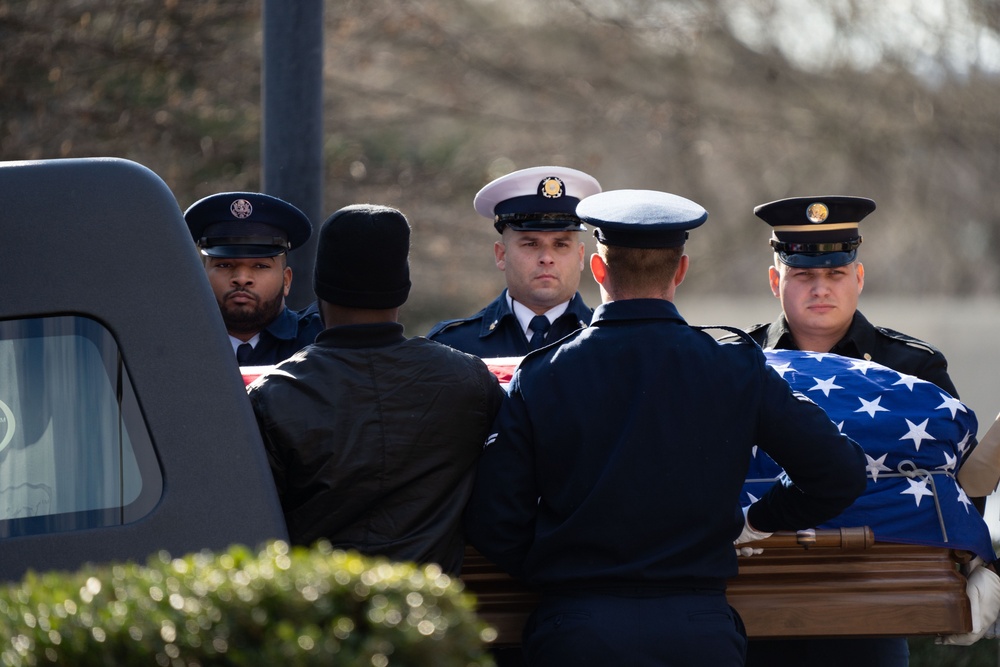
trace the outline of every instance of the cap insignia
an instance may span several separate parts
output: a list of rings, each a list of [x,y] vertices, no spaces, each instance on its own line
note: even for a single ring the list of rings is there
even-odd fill
[[[245,219],[251,215],[253,208],[250,202],[242,198],[233,201],[230,207],[230,210],[233,216],[238,219]]]
[[[565,193],[565,189],[563,181],[556,177],[548,177],[541,181],[539,188],[540,194],[547,198],[553,199],[562,197]]]
[[[821,223],[825,221],[829,214],[829,209],[824,203],[816,202],[809,205],[806,210],[806,215],[809,221],[813,223]]]

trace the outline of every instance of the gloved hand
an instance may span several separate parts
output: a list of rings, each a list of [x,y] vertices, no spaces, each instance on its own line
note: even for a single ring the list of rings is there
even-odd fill
[[[984,565],[982,559],[977,557],[970,565],[967,584],[967,593],[970,600],[973,627],[970,633],[940,637],[936,639],[936,644],[968,646],[991,633],[996,633],[995,624],[1000,613],[1000,576]]]
[[[744,517],[744,527],[740,535],[733,543],[737,546],[749,542],[764,539],[768,537],[773,533],[767,532],[762,532],[755,529],[750,525],[747,516],[750,505],[742,508]]]
[[[759,555],[763,553],[763,548],[756,548],[745,546],[741,547],[736,547],[737,556],[749,557],[755,555]]]

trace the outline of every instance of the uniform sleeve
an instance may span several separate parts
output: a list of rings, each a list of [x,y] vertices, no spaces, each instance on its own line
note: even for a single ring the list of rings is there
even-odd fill
[[[946,358],[939,352],[927,356],[927,361],[916,375],[919,378],[933,383],[950,394],[953,398],[960,398],[956,388],[951,379],[948,372],[948,364]]]
[[[517,387],[517,374],[510,384],[510,392],[500,408],[494,427],[479,461],[474,488],[464,516],[464,525],[466,538],[480,553],[514,576],[521,576],[524,561],[533,541],[539,494],[534,481],[532,431],[524,400]]]
[[[805,397],[792,391],[788,384],[771,368],[765,368],[762,410],[756,443],[786,471],[788,479],[776,482],[763,497],[750,508],[748,518],[751,525],[760,531],[797,530],[813,527],[838,515],[863,493],[867,484],[865,457],[862,449],[856,442],[841,434],[824,410]]]

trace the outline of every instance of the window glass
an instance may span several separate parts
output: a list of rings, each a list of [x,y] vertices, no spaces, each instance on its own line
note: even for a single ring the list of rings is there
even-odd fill
[[[71,530],[128,523],[148,513],[160,497],[163,479],[117,344],[109,332],[96,321],[75,315],[0,322],[0,537]]]

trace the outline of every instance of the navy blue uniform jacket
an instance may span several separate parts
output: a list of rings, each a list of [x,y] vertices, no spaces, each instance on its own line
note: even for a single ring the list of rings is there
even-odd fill
[[[799,395],[767,364],[760,348],[747,342],[724,344],[687,325],[672,303],[657,298],[611,302],[598,308],[591,326],[527,356],[515,372],[495,426],[496,438],[484,451],[465,521],[467,538],[481,553],[509,572],[547,590],[641,586],[725,588],[725,580],[738,574],[734,543],[744,525],[739,499],[754,444],[759,446],[785,468],[795,485],[776,484],[750,509],[750,523],[762,531],[809,528],[843,511],[866,487],[864,455],[859,445],[841,434],[822,409]]]
[[[252,366],[274,365],[288,358],[306,346],[312,344],[319,332],[324,329],[318,309],[315,303],[301,311],[295,311],[285,307],[279,316],[270,325],[260,332],[260,338],[258,342],[245,365]]]
[[[508,357],[521,357],[529,351],[528,342],[515,315],[507,304],[507,289],[482,310],[469,318],[443,321],[435,325],[426,337],[464,352],[483,358]],[[593,312],[583,301],[578,291],[569,303],[565,312],[554,321],[546,337],[546,342],[554,342],[590,323]]]

